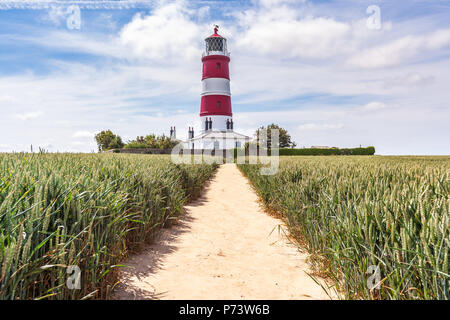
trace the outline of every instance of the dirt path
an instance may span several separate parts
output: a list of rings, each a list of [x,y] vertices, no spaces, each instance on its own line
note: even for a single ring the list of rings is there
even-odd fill
[[[138,255],[132,256],[125,264],[131,267],[122,269],[121,282],[115,292],[114,299],[327,299],[328,297],[320,286],[315,283],[304,271],[308,271],[305,254],[299,252],[297,248],[278,232],[281,221],[266,214],[260,206],[257,196],[246,179],[234,164],[221,165],[212,181],[207,185],[201,198],[185,207],[186,212],[172,228],[163,230],[161,238]]]

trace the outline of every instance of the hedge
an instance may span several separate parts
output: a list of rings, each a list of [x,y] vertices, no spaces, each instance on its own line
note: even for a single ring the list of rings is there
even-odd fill
[[[341,149],[337,148],[323,149],[314,148],[296,149],[289,149],[285,148],[279,149],[279,155],[282,156],[306,155],[375,155],[375,147],[371,146],[364,148],[345,148]]]
[[[325,155],[375,155],[375,147],[371,146],[364,148],[341,148],[343,149],[335,148],[324,149],[312,148],[297,149],[285,148],[279,148],[279,156],[314,155],[318,155],[316,156]],[[234,158],[238,157],[237,156],[238,149],[234,147]],[[246,155],[248,155],[248,149],[245,150]],[[268,150],[267,154],[269,155],[272,153]]]

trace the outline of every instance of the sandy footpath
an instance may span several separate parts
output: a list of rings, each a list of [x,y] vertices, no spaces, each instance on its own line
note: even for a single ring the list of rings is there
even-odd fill
[[[304,272],[309,270],[305,260],[307,255],[301,252],[278,231],[281,221],[266,214],[260,206],[257,196],[247,180],[233,163],[221,166],[213,179],[207,185],[201,198],[185,207],[186,212],[175,225],[162,231],[160,238],[138,255],[131,256],[128,261],[123,262],[130,268],[122,268],[120,283],[115,289],[114,299],[328,299],[327,293]]]

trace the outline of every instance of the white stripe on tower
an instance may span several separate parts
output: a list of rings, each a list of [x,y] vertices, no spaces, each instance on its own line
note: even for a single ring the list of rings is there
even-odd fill
[[[202,91],[201,95],[203,96],[210,95],[222,95],[231,96],[230,87],[230,80],[229,80],[225,78],[209,78],[202,80]]]

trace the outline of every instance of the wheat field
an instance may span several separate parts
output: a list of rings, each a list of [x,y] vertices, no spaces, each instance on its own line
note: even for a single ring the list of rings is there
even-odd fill
[[[341,157],[337,156],[313,157],[302,156],[298,157],[280,157],[280,171],[275,176],[263,176],[259,174],[259,166],[245,165],[238,166],[250,180],[268,208],[282,214],[290,229],[291,233],[311,254],[311,261],[317,273],[330,278],[338,292],[348,299],[450,299],[450,281],[448,265],[449,237],[450,228],[449,193],[450,157]],[[378,269],[380,277],[375,287],[367,285],[371,268]]]
[[[134,250],[144,243],[152,240],[158,230],[167,225],[180,214],[186,201],[199,195],[203,184],[215,171],[217,165],[173,165],[168,156],[98,154],[19,154],[0,154],[0,299],[80,299],[109,297],[113,288],[120,263],[130,250]],[[66,279],[73,268],[81,270],[81,285],[79,290],[69,290]]]

